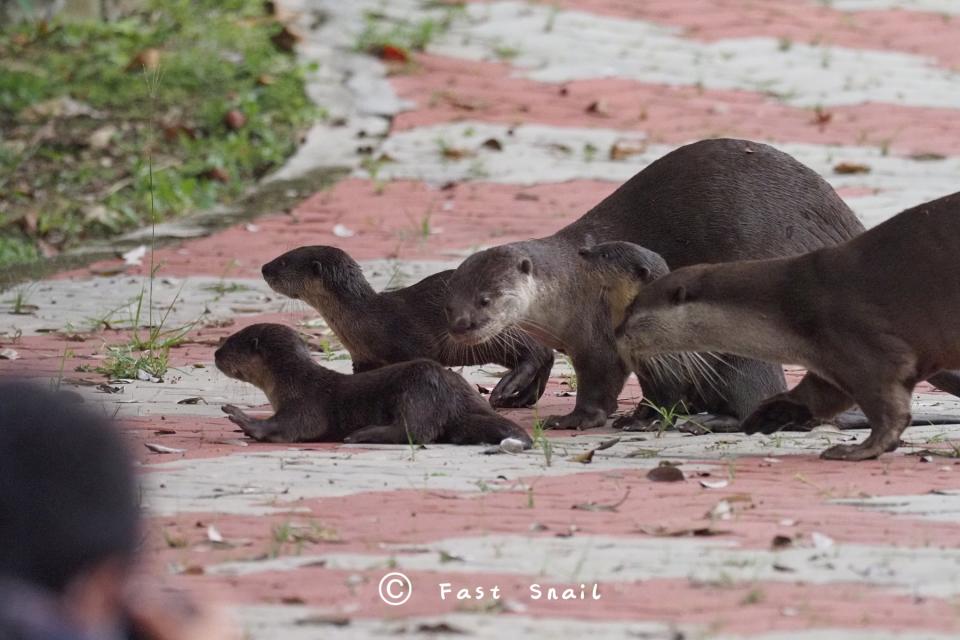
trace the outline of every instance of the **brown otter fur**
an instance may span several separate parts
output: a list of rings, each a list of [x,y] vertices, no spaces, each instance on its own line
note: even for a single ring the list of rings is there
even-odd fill
[[[255,324],[231,335],[215,353],[216,367],[230,377],[253,384],[266,394],[276,414],[266,419],[253,419],[234,405],[225,405],[222,410],[252,439],[271,442],[337,441],[394,444],[446,442],[456,444],[498,443],[505,438],[515,438],[530,446],[532,440],[521,427],[496,413],[463,378],[435,362],[423,359],[392,365],[353,375],[344,375],[325,368],[315,362],[295,330],[276,324]]]
[[[680,351],[722,351],[762,360],[803,364],[809,372],[795,389],[766,399],[744,422],[744,431],[770,433],[788,424],[807,421],[812,417],[828,418],[858,403],[872,424],[871,435],[861,444],[832,446],[821,456],[828,459],[859,460],[874,458],[897,447],[901,433],[910,423],[910,392],[919,381],[955,375],[943,369],[960,366],[960,281],[954,264],[960,252],[960,194],[954,194],[908,210],[844,244],[792,258],[685,267],[642,288],[617,332],[622,347],[638,355]]]
[[[490,393],[490,404],[495,407],[523,407],[535,404],[545,389],[554,360],[552,351],[520,331],[505,331],[480,344],[467,346],[450,341],[441,304],[452,272],[448,270],[428,277],[410,287],[377,293],[368,284],[359,265],[345,251],[329,246],[304,246],[288,252],[262,266],[262,274],[269,285],[278,293],[305,301],[321,314],[350,353],[356,373],[395,363],[426,357],[448,366],[457,366],[495,363],[510,369]]]
[[[592,242],[626,240],[658,253],[672,269],[691,264],[789,256],[840,243],[861,233],[863,226],[824,179],[788,155],[766,145],[743,140],[715,139],[684,146],[651,163],[581,218],[551,236],[496,247],[470,256],[451,276],[446,304],[450,334],[464,344],[478,344],[510,327],[520,327],[544,343],[569,354],[578,378],[576,405],[571,414],[547,418],[548,427],[581,428],[600,426],[617,407],[617,398],[630,369],[617,353],[607,295],[598,276],[583,267],[577,251]],[[729,366],[719,373],[729,379],[726,413],[735,417],[749,414],[763,399],[786,388],[781,366],[734,356],[724,356]],[[705,386],[686,372],[680,379],[658,375],[658,369],[641,365],[636,369],[645,397],[655,404],[669,407],[678,404],[688,388]],[[639,407],[634,420],[648,419],[650,410]]]

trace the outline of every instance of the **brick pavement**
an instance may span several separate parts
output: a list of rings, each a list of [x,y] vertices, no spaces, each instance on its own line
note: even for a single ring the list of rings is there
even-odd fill
[[[27,286],[33,313],[12,316],[7,294],[0,297],[0,347],[16,350],[19,360],[0,360],[0,373],[59,379],[118,414],[142,464],[148,518],[147,563],[177,584],[228,602],[251,638],[492,637],[863,639],[956,637],[960,588],[960,470],[951,454],[960,426],[912,428],[908,447],[874,462],[852,465],[820,462],[814,455],[829,443],[856,436],[830,430],[776,436],[629,434],[586,466],[570,458],[613,436],[612,431],[552,433],[553,458],[538,450],[516,456],[484,456],[474,447],[273,446],[242,442],[218,409],[223,402],[261,408],[266,400],[257,390],[221,376],[211,363],[218,338],[255,321],[294,323],[321,343],[329,332],[303,304],[277,298],[258,278],[261,263],[300,243],[337,244],[361,260],[375,288],[411,281],[453,265],[476,248],[549,233],[576,217],[653,159],[682,143],[718,134],[770,141],[825,175],[869,226],[919,201],[955,191],[960,170],[960,11],[953,0],[650,0],[577,0],[468,3],[410,68],[390,68],[352,49],[369,9],[398,21],[447,16],[441,3],[301,0],[287,4],[314,26],[300,54],[318,63],[310,91],[334,116],[314,128],[300,152],[276,177],[289,179],[318,168],[345,167],[353,174],[285,211],[156,250],[155,313],[170,309],[169,326],[193,325],[186,344],[170,353],[175,369],[161,382],[132,381],[109,394],[87,384],[105,381],[89,370],[130,333],[130,303],[144,289],[146,267],[107,262]],[[539,409],[507,412],[529,428],[538,414],[564,411],[573,405],[561,360]],[[388,571],[404,571],[415,584],[409,603],[391,608],[378,598],[378,581]],[[529,598],[532,583],[559,587],[597,584],[601,599],[549,602]],[[441,600],[440,586],[501,588],[501,600]],[[644,474],[663,459],[683,463],[684,483],[652,483]],[[926,412],[958,412],[960,403],[924,388],[916,403]],[[318,358],[341,371],[350,367],[335,344]],[[470,367],[463,374],[490,386],[496,367]],[[838,174],[840,162],[865,164],[867,173]],[[631,382],[621,397],[626,410],[641,391]],[[615,160],[609,152],[617,142],[636,152]],[[160,444],[183,452],[154,454],[143,443]],[[944,456],[913,456],[918,449],[938,449]],[[386,157],[376,169],[363,159]]]

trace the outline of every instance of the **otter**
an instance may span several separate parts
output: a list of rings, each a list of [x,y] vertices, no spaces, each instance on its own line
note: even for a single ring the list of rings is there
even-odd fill
[[[351,355],[355,373],[420,358],[428,358],[449,366],[478,365],[492,362],[510,369],[490,393],[490,405],[501,408],[530,406],[536,403],[544,391],[554,362],[553,352],[519,330],[509,328],[476,345],[462,345],[449,340],[442,304],[452,269],[430,276],[411,286],[378,294],[369,285],[359,264],[344,251],[332,246],[305,246],[289,251],[262,266],[262,274],[269,286],[279,294],[304,301],[320,313]]]
[[[709,413],[715,416],[696,421],[708,431],[741,431],[741,421],[748,415],[733,415],[734,410],[727,401],[731,388],[741,383],[742,371],[727,371],[728,365],[718,354],[682,352],[643,356],[625,347],[622,340],[617,342],[621,357],[635,370],[641,369],[640,376],[651,366],[660,366],[667,374],[686,371],[694,373],[674,380],[677,385],[686,380],[688,386],[681,388],[680,411],[689,414]],[[665,262],[657,253],[627,242],[615,241],[581,248],[580,254],[588,268],[596,270],[599,275],[608,300],[611,319],[614,327],[621,325],[626,317],[626,312],[644,286],[670,272]],[[866,428],[870,426],[866,416],[858,410],[849,410],[834,417],[829,421],[842,429]],[[928,379],[942,389],[953,392],[960,383],[960,376],[955,372],[944,371]],[[931,414],[917,414],[911,424],[956,424],[960,417]],[[810,421],[788,425],[794,429],[807,430],[822,422],[819,418]],[[638,427],[644,430],[659,427],[645,424]],[[694,387],[697,382],[705,383]]]
[[[746,433],[772,433],[783,426],[835,415],[857,403],[870,421],[871,433],[862,444],[833,446],[823,452],[821,458],[837,460],[866,460],[896,449],[903,431],[910,423],[910,394],[918,381],[956,375],[944,369],[960,366],[960,281],[954,264],[960,251],[960,197],[957,193],[911,208],[846,243],[796,257],[684,267],[642,287],[615,333],[624,348],[637,355],[693,350],[725,352],[772,362],[789,362],[805,366],[809,372],[794,389],[767,398],[742,424]]]
[[[628,241],[658,253],[672,270],[686,265],[795,255],[846,241],[862,232],[864,227],[826,181],[790,156],[762,143],[732,139],[711,139],[680,147],[647,166],[579,219],[548,237],[499,246],[469,256],[451,275],[445,308],[450,336],[463,345],[481,344],[511,327],[519,327],[542,342],[570,355],[579,385],[574,410],[566,415],[547,418],[546,426],[554,428],[586,428],[600,426],[617,407],[617,397],[630,370],[619,355],[611,323],[609,295],[595,271],[582,268],[578,249],[593,242]],[[726,400],[732,416],[748,415],[763,399],[787,389],[781,366],[724,354],[726,365],[718,372],[728,380]],[[645,397],[658,406],[676,406],[687,388],[707,385],[702,373],[682,372],[676,377],[654,365],[636,367]],[[640,405],[632,416],[617,422],[616,427],[653,417],[651,408]]]
[[[462,377],[431,360],[423,359],[390,365],[362,373],[346,375],[324,368],[315,362],[297,332],[283,325],[263,323],[249,326],[231,335],[215,353],[215,364],[227,376],[258,386],[267,396],[276,414],[266,419],[255,419],[233,405],[223,405],[222,410],[248,436],[258,441],[277,442],[332,442],[398,444],[410,443],[495,444],[508,437],[520,440],[526,449],[532,445],[531,438],[520,426],[497,414]]]

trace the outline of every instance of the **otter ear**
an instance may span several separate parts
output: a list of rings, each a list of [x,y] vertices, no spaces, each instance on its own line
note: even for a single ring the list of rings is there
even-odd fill
[[[519,263],[518,268],[521,273],[528,274],[532,273],[532,264],[531,259],[525,258]]]
[[[671,297],[672,302],[677,305],[682,304],[688,300],[688,294],[687,289],[683,286],[679,286],[672,292]]]
[[[259,338],[257,337],[253,337],[250,341],[251,347],[252,345],[253,350],[258,351],[259,351]]]
[[[313,273],[318,276],[321,275],[322,267],[322,263],[318,260],[314,260],[311,264],[311,268]]]
[[[651,282],[653,279],[651,272],[649,268],[645,266],[641,266],[637,265],[639,266],[635,266],[635,274],[638,279],[645,284]]]

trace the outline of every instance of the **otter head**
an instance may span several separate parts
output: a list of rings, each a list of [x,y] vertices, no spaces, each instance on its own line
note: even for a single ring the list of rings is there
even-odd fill
[[[621,241],[615,241],[582,247],[578,252],[600,282],[605,292],[606,299],[610,309],[612,323],[615,327],[623,321],[626,309],[644,286],[669,273],[669,267],[660,255],[633,243]]]
[[[269,323],[262,323],[249,326],[229,336],[215,352],[215,363],[217,368],[229,377],[256,385],[265,391],[273,376],[273,364],[279,363],[285,367],[292,360],[306,359],[312,362],[309,351],[297,332],[290,328],[282,325]]]
[[[305,246],[289,251],[262,266],[261,272],[266,282],[276,292],[289,297],[308,301],[329,296],[337,296],[369,290],[369,286],[364,278],[361,267],[345,252],[333,246]]]
[[[452,275],[449,281],[445,309],[449,333],[456,341],[467,344],[478,344],[491,338],[508,327],[522,320],[531,303],[534,291],[534,265],[530,257],[519,246],[505,245],[480,252],[467,258]]]
[[[694,307],[697,303],[702,277],[709,265],[698,265],[679,269],[643,287],[626,310],[625,317],[615,331],[621,355],[643,356],[666,352],[687,351],[696,351],[697,327],[702,324],[696,321]]]

